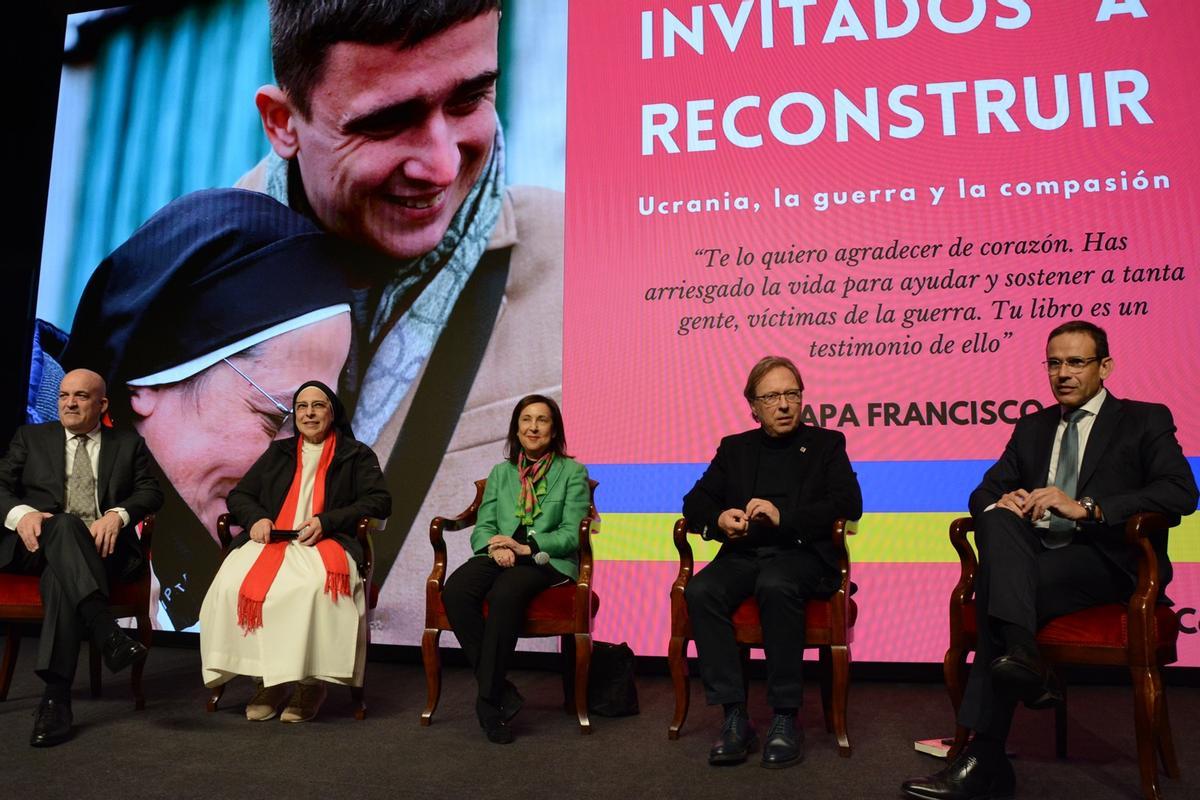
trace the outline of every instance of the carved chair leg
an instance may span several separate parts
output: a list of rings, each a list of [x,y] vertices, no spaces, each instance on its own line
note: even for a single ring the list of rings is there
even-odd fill
[[[1068,741],[1067,688],[1065,684],[1060,684],[1059,689],[1063,699],[1054,705],[1055,723],[1055,738],[1056,756],[1060,759],[1066,759],[1068,754]]]
[[[573,716],[577,714],[577,708],[575,692],[576,680],[575,672],[576,658],[576,650],[574,634],[566,634],[559,637],[560,642],[561,676],[563,691],[563,709],[565,713]]]
[[[850,654],[849,647],[845,645],[834,645],[830,647],[832,664],[832,698],[833,726],[841,757],[849,757],[853,751],[848,739],[847,724],[847,716]]]
[[[960,708],[965,691],[966,675],[966,662],[967,650],[962,645],[957,646],[953,643],[944,656],[943,669],[944,679],[956,719]],[[967,744],[969,732],[966,727],[956,724],[955,730],[954,741],[948,753],[949,760],[955,758]]]
[[[365,720],[367,713],[367,706],[365,700],[365,661],[364,659],[363,672],[363,685],[355,687],[350,687],[351,696],[355,719],[359,721]],[[370,621],[372,609],[368,608],[361,634],[365,639],[366,647],[369,652],[371,642],[371,632]],[[364,584],[364,589],[367,597],[371,596],[371,581],[369,575]]]
[[[1154,722],[1156,718],[1153,683],[1151,667],[1130,665],[1134,693],[1135,728],[1142,793],[1147,800],[1158,800],[1161,796],[1158,784],[1154,732]]]
[[[215,712],[218,708],[219,703],[225,690],[226,684],[221,684],[210,689],[210,695],[206,705],[207,712]]]
[[[819,663],[819,678],[823,717],[827,733],[833,733],[834,729],[833,718],[833,669],[830,646],[824,645],[818,647]]]
[[[690,700],[690,684],[686,659],[688,639],[682,636],[671,636],[668,653],[668,662],[674,690],[675,700],[674,716],[668,730],[668,738],[673,741],[678,739],[680,730],[686,719],[688,714]]]
[[[588,714],[588,683],[592,646],[590,633],[578,633],[574,635],[575,658],[575,687],[574,698],[577,716],[579,721],[581,734],[590,734],[592,730]]]
[[[425,628],[422,638],[422,656],[427,688],[427,704],[420,717],[420,726],[427,726],[431,724],[433,714],[439,702],[441,689],[441,667],[439,641],[441,630],[434,628]]]
[[[1181,774],[1173,743],[1168,711],[1167,700],[1160,672],[1156,667],[1153,672],[1155,691],[1155,707],[1156,711],[1155,736],[1158,752],[1167,775],[1174,779],[1179,779]]]
[[[0,701],[6,700],[15,671],[16,663],[20,645],[21,631],[18,623],[10,622],[7,626],[5,634],[6,640],[2,665],[0,665]]]
[[[135,710],[144,710],[145,704],[142,682],[145,665],[149,655],[133,665],[131,671],[131,688],[135,703]],[[137,617],[138,639],[149,651],[152,645],[153,632],[151,622],[148,614],[141,614]]]
[[[943,668],[944,680],[955,715],[958,713],[965,693],[966,649],[952,645],[947,651],[944,657]]]

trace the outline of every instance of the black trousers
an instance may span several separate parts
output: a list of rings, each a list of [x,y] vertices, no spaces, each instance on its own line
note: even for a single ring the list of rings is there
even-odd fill
[[[685,595],[708,704],[746,702],[741,650],[734,637],[731,615],[744,600],[753,595],[759,606],[767,668],[767,701],[774,708],[799,708],[802,704],[803,689],[802,674],[805,626],[804,602],[808,597],[827,596],[837,588],[837,571],[810,548],[763,546],[742,549],[725,546],[715,559],[688,582]]]
[[[44,679],[56,678],[70,682],[74,679],[81,643],[89,634],[79,616],[78,609],[82,600],[96,593],[106,599],[108,595],[109,579],[116,574],[122,550],[120,545],[108,559],[101,558],[86,524],[73,514],[60,513],[44,520],[38,551],[30,553],[18,539],[10,564],[0,566],[0,571],[31,575],[41,573],[40,592],[44,609],[44,619],[36,668],[36,673]],[[5,530],[1,535],[17,536],[15,532]]]
[[[446,579],[442,596],[443,604],[454,632],[470,664],[474,668],[478,685],[477,711],[481,719],[498,714],[509,657],[515,649],[527,606],[538,593],[568,579],[551,566],[534,564],[530,559],[522,558],[513,567],[500,567],[490,557],[471,557]],[[488,614],[485,620],[482,607],[485,600],[488,604]]]
[[[989,663],[1004,652],[1004,644],[998,637],[997,622],[1017,624],[1033,634],[1052,618],[1102,604],[1127,600],[1133,588],[1130,578],[1087,541],[1087,532],[1079,533],[1071,544],[1058,549],[1045,548],[1036,529],[1022,518],[1005,509],[996,508],[978,517],[975,537],[979,560],[975,589],[978,642],[974,668],[970,670],[963,703],[959,715],[959,723],[976,731],[993,730],[1005,736],[1015,705],[998,701],[992,688]]]

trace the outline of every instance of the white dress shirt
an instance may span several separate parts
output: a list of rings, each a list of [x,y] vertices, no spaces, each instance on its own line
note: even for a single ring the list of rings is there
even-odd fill
[[[96,477],[96,490],[98,494],[99,478],[99,457],[102,444],[102,428],[98,424],[94,429],[83,435],[86,441],[87,454],[91,463],[93,476]],[[81,443],[76,436],[64,428],[65,444],[65,486],[72,473],[76,451]],[[4,522],[6,528],[15,531],[19,520],[27,514],[39,510],[27,505],[18,505],[11,509]],[[124,508],[116,507],[102,513],[116,512],[122,520],[122,527],[129,525],[130,517]],[[96,506],[99,509],[99,499],[97,495]]]
[[[1086,413],[1076,421],[1078,452],[1077,475],[1081,467],[1089,436],[1097,415],[1107,396],[1107,390],[1103,388],[1081,407]],[[1068,424],[1065,419],[1060,419],[1056,431],[1051,453],[1046,486],[1053,485],[1056,476],[1058,460],[1062,439]],[[1039,528],[1048,528],[1052,514],[1048,509],[1040,519],[1032,523]],[[989,511],[997,506],[994,502],[986,507],[984,511]],[[1065,413],[1065,409],[1060,408],[1060,412]]]

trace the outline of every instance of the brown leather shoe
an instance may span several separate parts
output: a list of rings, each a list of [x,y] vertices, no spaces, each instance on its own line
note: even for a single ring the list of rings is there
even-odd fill
[[[312,720],[317,714],[321,705],[327,697],[327,689],[325,683],[321,681],[311,683],[298,683],[296,689],[280,717],[282,722],[303,722]]]

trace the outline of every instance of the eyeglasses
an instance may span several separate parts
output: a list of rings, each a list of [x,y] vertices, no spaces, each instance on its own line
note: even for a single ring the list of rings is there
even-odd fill
[[[283,415],[276,430],[281,430],[285,425],[287,420],[294,412],[266,391],[227,358],[221,360],[230,367],[256,390],[271,402],[271,404]]]
[[[768,407],[773,407],[780,404],[781,399],[786,399],[789,404],[797,404],[801,401],[802,393],[800,390],[791,390],[784,392],[771,392],[754,397],[755,401],[759,402]]]
[[[1043,362],[1046,368],[1048,373],[1057,373],[1064,365],[1069,373],[1077,373],[1083,370],[1090,362],[1102,360],[1098,357],[1091,357],[1087,358],[1075,357],[1071,357],[1064,360],[1060,359],[1049,359]]]

